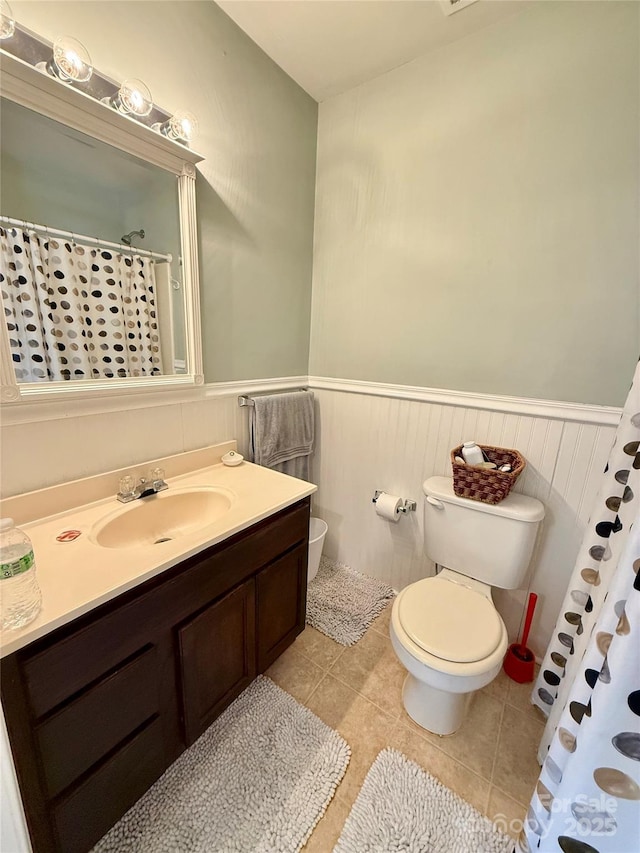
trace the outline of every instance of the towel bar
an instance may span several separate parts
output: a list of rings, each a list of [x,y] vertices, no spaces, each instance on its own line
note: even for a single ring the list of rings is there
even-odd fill
[[[298,391],[307,391],[307,388],[288,388],[286,389],[280,389],[272,391],[268,391],[252,395],[240,395],[238,398],[238,405],[241,407],[254,406],[254,396],[265,396],[270,394],[287,393]]]

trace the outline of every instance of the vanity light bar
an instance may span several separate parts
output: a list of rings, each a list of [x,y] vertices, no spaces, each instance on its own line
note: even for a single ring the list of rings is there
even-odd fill
[[[87,52],[85,66],[93,70],[88,77],[84,74],[75,79],[71,75],[59,73],[53,59],[55,47],[64,42],[81,44],[68,36],[57,40],[55,45],[20,24],[16,24],[12,35],[2,38],[2,50],[58,80],[63,84],[79,90],[93,99],[102,103],[156,132],[167,136],[180,145],[188,148],[197,130],[197,119],[185,111],[178,111],[173,114],[159,107],[151,101],[151,94],[145,84],[138,80],[126,80],[121,84],[101,73],[88,64],[91,60]],[[167,133],[165,129],[178,124],[182,127],[188,126],[190,133]],[[188,125],[184,124],[184,115],[189,117]]]

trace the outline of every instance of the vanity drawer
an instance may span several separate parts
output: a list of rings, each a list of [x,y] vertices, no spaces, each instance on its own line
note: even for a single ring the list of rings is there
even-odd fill
[[[161,722],[156,717],[97,770],[67,795],[60,799],[52,809],[53,824],[59,850],[65,853],[86,853],[160,776],[165,768]]]
[[[75,695],[137,653],[157,635],[161,615],[155,611],[150,595],[143,596],[103,616],[92,614],[76,623],[73,628],[61,628],[62,637],[52,637],[42,650],[28,656],[23,665],[23,677],[34,718],[39,719],[62,703]]]
[[[119,744],[141,725],[159,712],[160,698],[157,671],[156,647],[148,647],[132,660],[87,689],[84,693],[37,727],[36,734],[48,795],[54,797],[66,788]]]

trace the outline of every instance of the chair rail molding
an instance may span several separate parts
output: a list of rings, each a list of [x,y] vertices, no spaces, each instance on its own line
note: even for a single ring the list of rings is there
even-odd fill
[[[78,389],[76,393],[59,399],[51,398],[41,401],[23,399],[11,405],[2,407],[2,424],[9,425],[130,409],[154,407],[212,398],[293,389],[304,386],[314,389],[439,404],[533,416],[549,419],[605,426],[617,426],[622,410],[614,407],[503,396],[412,386],[395,385],[347,379],[301,375],[204,383],[196,387],[188,386],[178,376],[171,390],[149,387],[120,387],[97,398]]]
[[[311,389],[315,389],[423,402],[503,412],[564,421],[571,421],[606,426],[617,426],[622,412],[622,408],[560,401],[544,400],[415,386],[401,385],[328,377],[308,376],[308,384]]]

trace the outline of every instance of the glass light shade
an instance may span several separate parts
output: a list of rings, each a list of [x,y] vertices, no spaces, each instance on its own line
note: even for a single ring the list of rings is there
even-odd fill
[[[169,120],[160,126],[160,131],[165,135],[171,139],[188,143],[192,141],[197,134],[198,126],[197,118],[191,113],[187,111],[178,111]]]
[[[138,79],[131,79],[123,82],[116,96],[111,102],[112,106],[122,113],[142,117],[148,116],[153,107],[151,92],[144,82]]]
[[[84,46],[77,40],[71,37],[63,36],[54,43],[53,52],[53,61],[47,68],[60,79],[66,82],[85,82],[89,80],[93,72],[93,68],[90,55]]]
[[[12,37],[15,31],[15,21],[12,10],[9,4],[6,0],[0,0],[0,41]]]

